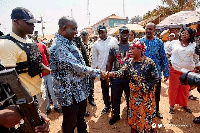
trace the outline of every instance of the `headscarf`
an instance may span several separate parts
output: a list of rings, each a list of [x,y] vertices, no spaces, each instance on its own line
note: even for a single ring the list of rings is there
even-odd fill
[[[135,39],[132,44],[133,46],[138,48],[143,50],[141,51],[144,52],[145,52],[146,46],[144,42],[140,42],[139,40]]]

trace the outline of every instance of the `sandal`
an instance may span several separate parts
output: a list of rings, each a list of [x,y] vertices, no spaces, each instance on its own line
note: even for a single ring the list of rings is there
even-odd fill
[[[191,95],[187,98],[193,100],[197,100],[199,98],[192,96],[194,95]]]
[[[174,109],[170,108],[169,112],[170,114],[174,114]]]
[[[186,107],[183,107],[184,110],[189,113],[192,113],[192,110]]]

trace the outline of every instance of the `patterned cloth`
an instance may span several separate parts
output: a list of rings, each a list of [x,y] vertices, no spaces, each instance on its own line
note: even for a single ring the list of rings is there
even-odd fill
[[[143,57],[142,61],[138,62],[135,61],[131,58],[125,62],[124,66],[118,71],[115,71],[114,74],[115,77],[129,77],[130,79],[129,87],[130,87],[129,107],[128,112],[129,113],[128,118],[128,123],[131,127],[131,128],[135,129],[140,132],[150,130],[151,127],[153,123],[156,123],[156,113],[155,92],[155,87],[159,80],[159,77],[158,72],[154,63],[151,59],[147,57]]]
[[[116,71],[120,69],[124,64],[126,60],[128,60],[130,56],[129,55],[128,53],[129,49],[129,43],[128,43],[125,45],[120,44],[112,45],[109,52],[109,57],[111,54],[114,58],[113,65],[113,70]]]
[[[52,71],[52,75],[54,79],[53,83],[54,81],[55,94],[61,106],[68,106],[74,103],[73,102],[74,98],[77,103],[78,103],[84,100],[88,97],[90,89],[89,86],[89,76],[92,77],[100,77],[101,71],[96,69],[92,69],[92,68],[86,66],[81,54],[77,47],[70,41],[62,36],[56,33],[55,36],[55,40],[54,38],[53,44],[50,50],[50,63]]]
[[[91,66],[92,56],[92,48],[93,48],[91,43],[89,41],[88,44],[86,44],[83,42],[81,43],[83,43],[86,50],[86,52],[88,59],[89,62],[89,66]]]
[[[86,66],[89,66],[89,61],[86,49],[83,43],[84,42],[82,42],[80,37],[75,37],[77,38],[73,40],[73,42],[80,51],[84,61],[85,61]]]
[[[79,45],[80,45],[78,48],[80,51],[86,64],[86,66],[91,66],[91,60],[90,60],[88,55],[91,53],[88,53],[92,50],[91,49],[88,45],[84,44],[83,40]],[[94,78],[90,77],[90,78],[89,81],[90,79],[89,85],[91,90],[92,89],[93,91],[94,87]],[[94,94],[89,94],[92,95]],[[77,47],[77,44],[76,45]]]
[[[164,77],[169,77],[169,66],[167,56],[166,56],[163,43],[159,38],[155,37],[154,38],[153,40],[147,40],[146,37],[144,37],[139,40],[143,42],[144,42],[147,47],[144,54],[148,57],[152,59],[156,65],[157,68],[159,73],[159,77],[161,80],[162,74],[162,70],[163,72]]]

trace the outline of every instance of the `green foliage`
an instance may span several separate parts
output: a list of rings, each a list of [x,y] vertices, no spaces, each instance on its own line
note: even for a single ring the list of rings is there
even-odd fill
[[[140,22],[142,19],[142,17],[138,15],[136,16],[134,16],[134,17],[130,19],[129,23],[132,24]]]
[[[197,10],[195,9],[200,8],[200,1],[198,0],[161,0],[164,2],[162,3],[167,5],[166,7],[162,6],[157,6],[153,11],[149,11],[145,14],[143,16],[143,20],[145,20],[154,16],[163,15],[164,15],[168,16],[181,11],[184,10]]]

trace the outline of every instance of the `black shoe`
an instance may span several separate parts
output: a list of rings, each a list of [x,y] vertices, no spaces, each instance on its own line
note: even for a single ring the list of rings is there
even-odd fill
[[[84,116],[87,117],[89,117],[90,113],[89,112],[85,112]]]
[[[106,113],[110,110],[111,106],[109,106],[111,105],[107,106],[102,110],[101,114],[105,114]]]
[[[95,104],[94,100],[89,100],[89,104],[93,106],[96,106],[96,102]]]
[[[200,116],[198,117],[197,117],[192,121],[196,124],[200,124]]]
[[[174,114],[174,109],[172,108],[170,108],[169,112],[170,114]]]
[[[112,115],[114,116],[110,119],[109,123],[110,125],[114,125],[119,119],[120,121],[120,116],[118,115]]]
[[[163,117],[161,113],[157,112],[156,115],[158,118],[163,119]]]
[[[51,108],[49,109],[47,109],[46,113],[47,115],[51,112]]]
[[[62,109],[60,108],[54,108],[54,112],[55,111],[59,113],[62,113]]]
[[[193,100],[197,100],[198,98],[192,95],[191,95],[187,98]]]
[[[192,113],[192,110],[191,109],[187,107],[183,107],[184,110],[189,113]]]

